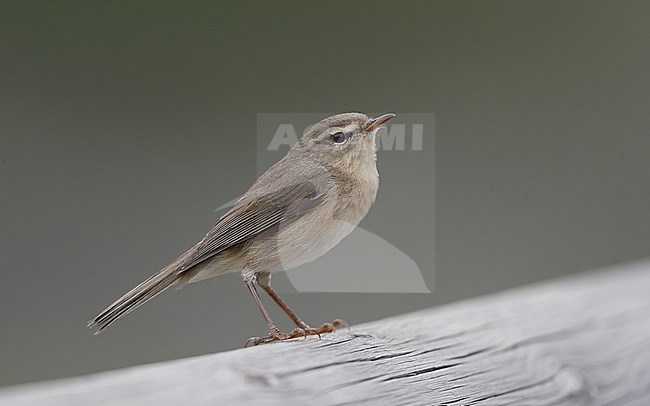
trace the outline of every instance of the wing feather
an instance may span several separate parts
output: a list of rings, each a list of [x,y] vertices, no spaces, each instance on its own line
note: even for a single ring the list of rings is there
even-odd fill
[[[285,187],[270,194],[249,198],[244,197],[233,206],[219,221],[198,245],[193,253],[176,273],[181,274],[198,264],[233,246],[255,237],[275,226],[287,224],[295,220],[318,205],[322,200],[324,195],[318,191],[313,183],[305,182]]]

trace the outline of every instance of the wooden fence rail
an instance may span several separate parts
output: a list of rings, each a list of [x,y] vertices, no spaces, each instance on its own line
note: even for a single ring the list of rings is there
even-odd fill
[[[410,405],[639,405],[650,406],[650,263],[641,263],[530,286],[498,294],[352,327],[351,331],[324,335],[322,340],[312,337],[222,353],[137,367],[68,379],[11,387],[0,391],[0,405],[227,405],[250,404],[277,405],[343,405],[347,404]]]

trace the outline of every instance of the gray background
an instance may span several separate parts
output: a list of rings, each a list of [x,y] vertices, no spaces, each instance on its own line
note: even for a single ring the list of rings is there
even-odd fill
[[[436,114],[435,285],[434,294],[289,294],[286,299],[314,324],[339,315],[354,324],[567,274],[646,257],[650,252],[650,24],[650,3],[642,1],[591,2],[457,1],[381,3],[377,2],[268,3],[4,2],[0,4],[0,255],[2,270],[0,302],[0,385],[77,374],[240,347],[247,337],[264,333],[264,324],[236,273],[162,295],[96,338],[84,327],[87,319],[203,236],[217,218],[216,207],[245,191],[256,175],[256,113],[263,112],[367,111],[432,112]],[[417,184],[422,179],[398,170],[383,174],[381,200],[362,225],[379,236],[403,219],[414,221],[399,205],[409,197],[390,194],[391,183]],[[408,247],[419,235],[404,234],[398,244]],[[395,155],[380,154],[380,165]]]

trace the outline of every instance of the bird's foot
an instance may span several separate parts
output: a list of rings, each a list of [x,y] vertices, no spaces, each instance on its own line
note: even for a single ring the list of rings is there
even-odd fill
[[[262,337],[252,337],[245,342],[244,347],[260,345],[276,341],[282,341],[295,338],[302,337],[306,338],[309,335],[317,335],[320,340],[321,334],[332,332],[338,328],[347,327],[349,328],[348,323],[340,319],[336,319],[329,323],[325,323],[318,328],[313,328],[305,323],[302,324],[288,333],[284,333],[276,329],[272,330],[268,336]]]
[[[320,339],[320,334],[332,332],[336,329],[346,327],[349,329],[348,323],[343,320],[339,319],[335,319],[330,323],[323,323],[320,327],[316,329],[312,328],[305,323],[302,323],[299,328],[303,329],[307,334],[314,335],[318,335]]]
[[[287,334],[276,329],[271,330],[270,335],[263,337],[253,337],[247,340],[244,345],[244,349],[250,345],[254,346],[269,343],[275,341],[282,341],[294,338],[301,337],[305,337],[309,334],[308,330],[305,330],[299,327],[297,327]]]

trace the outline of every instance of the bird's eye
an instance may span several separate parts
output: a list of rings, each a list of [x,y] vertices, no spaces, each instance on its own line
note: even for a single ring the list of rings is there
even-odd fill
[[[335,143],[342,143],[346,141],[346,136],[344,133],[340,132],[337,132],[331,135],[331,140]]]

